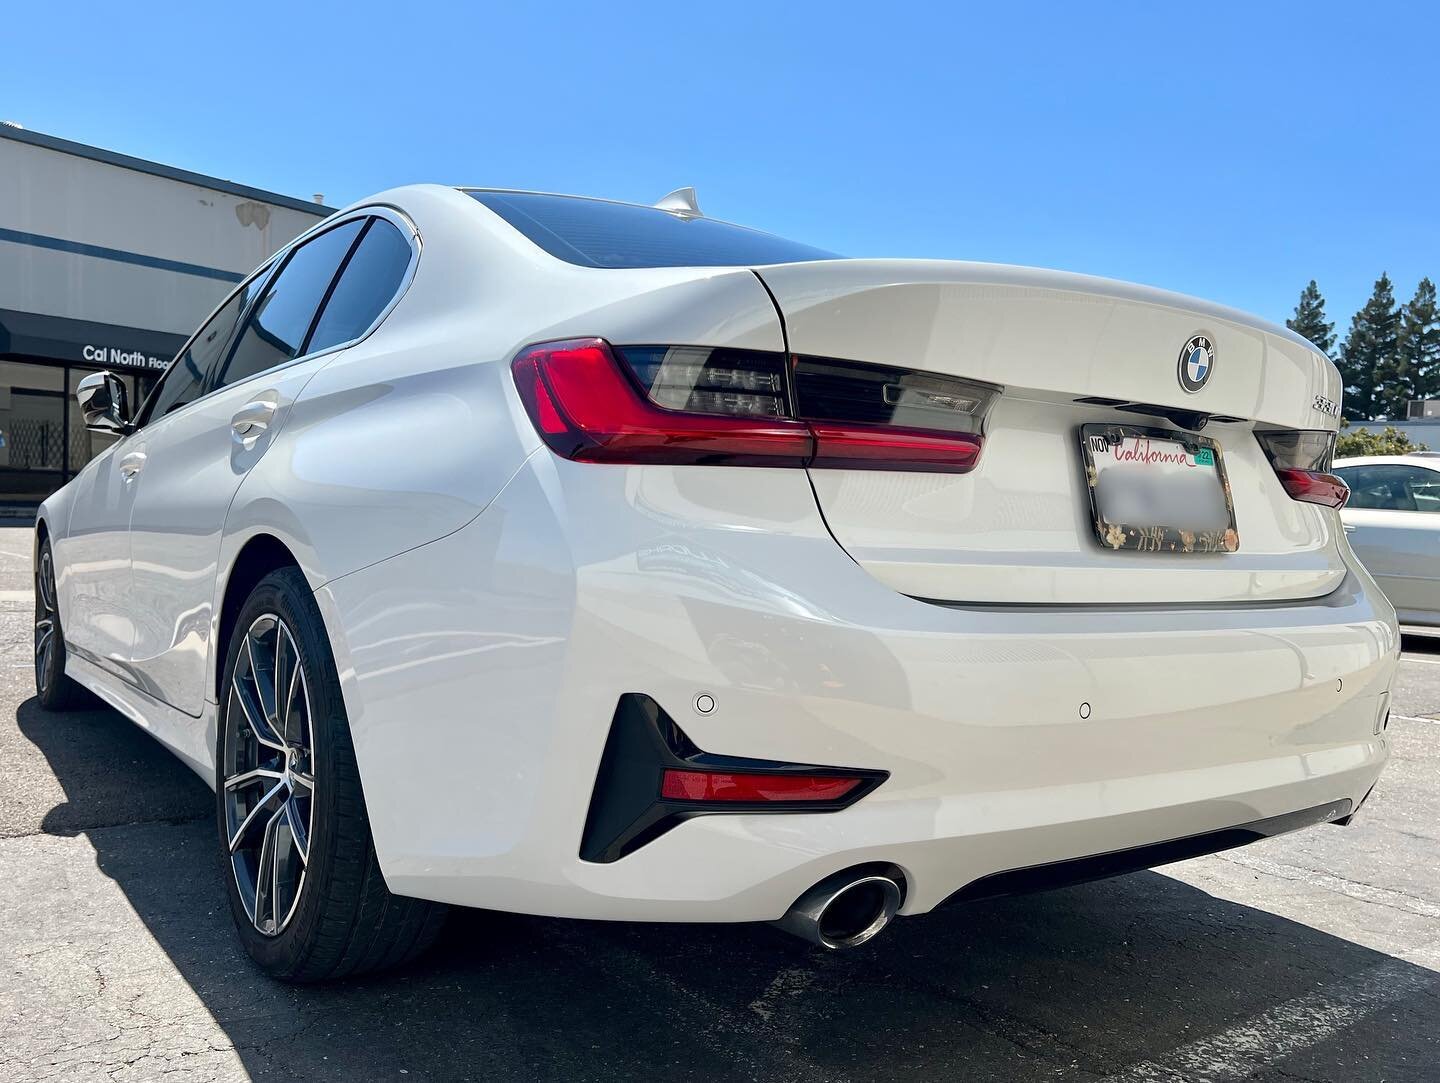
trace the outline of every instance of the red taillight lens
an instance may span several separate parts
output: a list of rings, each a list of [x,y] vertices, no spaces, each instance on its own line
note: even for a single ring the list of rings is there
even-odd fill
[[[1319,504],[1334,508],[1341,508],[1346,502],[1349,495],[1348,485],[1339,477],[1330,473],[1293,468],[1277,467],[1276,472],[1286,492],[1295,500]]]
[[[753,351],[667,346],[611,347],[600,339],[539,344],[522,352],[511,365],[519,393],[541,437],[555,453],[579,461],[618,463],[693,463],[942,472],[967,472],[977,463],[982,444],[980,421],[998,390],[954,378],[873,365]],[[792,379],[798,402],[790,400]]]
[[[943,472],[963,473],[972,469],[978,459],[982,444],[980,436],[962,433],[948,433],[888,426],[848,425],[813,421],[811,427],[816,439],[816,451],[811,466],[822,468],[873,469],[921,469]]]
[[[1329,472],[1337,434],[1327,430],[1269,430],[1256,432],[1256,436],[1287,494],[1293,499],[1334,508],[1341,508],[1348,498],[1349,490],[1343,479]]]
[[[668,768],[663,771],[662,797],[669,800],[712,802],[821,802],[838,800],[864,781],[858,777],[805,775],[801,774],[759,774],[675,769]]]
[[[593,339],[542,344],[523,351],[511,365],[519,393],[541,437],[555,453],[577,461],[623,463],[703,463],[745,465],[801,466],[813,451],[813,437],[805,424],[785,417],[721,415],[661,408],[639,391],[606,343]]]

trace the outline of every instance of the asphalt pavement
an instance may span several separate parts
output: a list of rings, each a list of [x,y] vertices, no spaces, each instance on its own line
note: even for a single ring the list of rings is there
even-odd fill
[[[1392,764],[1356,823],[1347,828],[1324,826],[1234,851],[1110,881],[902,919],[864,950],[824,955],[767,927],[605,924],[456,911],[436,949],[405,971],[321,987],[287,988],[255,972],[234,937],[219,878],[211,792],[144,733],[105,708],[55,716],[39,709],[32,695],[29,529],[0,527],[0,1080],[401,1080],[664,1079],[867,1080],[1440,1080],[1440,641],[1409,640],[1394,701]]]

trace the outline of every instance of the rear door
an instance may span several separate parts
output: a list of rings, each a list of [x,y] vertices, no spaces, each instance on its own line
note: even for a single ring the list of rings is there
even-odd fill
[[[131,517],[147,458],[149,439],[162,418],[183,410],[202,395],[208,370],[228,347],[243,312],[263,281],[263,271],[234,292],[199,330],[163,376],[141,410],[141,428],[100,453],[77,477],[68,532],[61,542],[57,566],[62,572],[59,584],[67,643],[92,661],[133,683],[144,684],[131,665],[136,616],[130,542]]]
[[[1258,430],[1320,430],[1323,442],[1337,426],[1339,383],[1334,367],[1301,340],[1237,312],[1159,291],[1076,275],[951,262],[845,260],[758,268],[785,319],[801,417],[847,409],[828,359],[863,362],[894,374],[875,392],[893,413],[877,420],[913,426],[976,409],[968,423],[984,439],[976,466],[964,473],[811,468],[815,491],[831,531],[852,556],[880,580],[911,596],[951,602],[1054,604],[1156,603],[1181,604],[1310,598],[1331,592],[1345,576],[1334,511],[1290,498],[1256,435]],[[1173,535],[1156,550],[1120,549],[1101,540],[1093,513],[1081,427],[1136,427],[1175,437],[1196,434],[1212,442],[1229,484],[1237,535],[1232,551],[1202,552]],[[967,404],[964,392],[924,386],[924,373],[973,381],[984,408]]]
[[[335,276],[367,224],[365,218],[353,218],[320,233],[292,251],[248,307],[244,321],[227,350],[212,362],[203,397],[147,425],[144,467],[131,518],[131,551],[135,632],[131,663],[148,691],[191,716],[201,714],[221,534],[227,510],[244,476],[269,449],[290,405],[323,359],[306,344]]]
[[[196,717],[204,703],[207,662],[214,625],[212,610],[221,537],[230,504],[246,474],[271,447],[297,397],[314,374],[346,347],[368,334],[384,317],[412,273],[419,251],[410,224],[387,210],[340,221],[292,250],[250,308],[229,349],[213,364],[202,399],[148,429],[145,468],[130,522],[136,630],[131,665],[157,697]],[[203,761],[209,750],[197,748],[195,755]]]

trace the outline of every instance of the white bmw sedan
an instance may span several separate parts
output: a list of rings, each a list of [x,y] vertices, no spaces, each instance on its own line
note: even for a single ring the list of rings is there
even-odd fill
[[[1387,698],[1399,651],[1394,611],[1347,548],[1338,513],[1345,488],[1329,471],[1340,389],[1335,368],[1301,338],[1244,314],[1170,293],[1072,274],[953,262],[848,259],[703,216],[684,190],[654,207],[537,193],[416,186],[390,191],[334,215],[255,271],[211,314],[138,409],[109,374],[91,376],[78,392],[88,423],[118,440],[39,510],[35,671],[41,704],[58,709],[82,685],[166,744],[216,789],[216,837],[238,935],[266,972],[296,981],[327,978],[401,962],[427,945],[446,904],[585,918],[704,922],[773,921],[827,948],[864,943],[898,913],[1120,873],[1354,815],[1387,759]]]
[[[1430,634],[1440,633],[1440,458],[1427,455],[1353,457],[1335,461],[1334,470],[1350,488],[1350,497],[1341,516],[1351,545],[1394,605],[1402,623]]]

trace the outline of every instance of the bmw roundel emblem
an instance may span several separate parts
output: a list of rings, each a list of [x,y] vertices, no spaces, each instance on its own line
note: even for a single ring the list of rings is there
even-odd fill
[[[1206,335],[1195,335],[1188,340],[1180,352],[1178,363],[1178,377],[1181,387],[1187,392],[1194,393],[1200,391],[1207,383],[1213,371],[1215,361],[1213,344]]]

